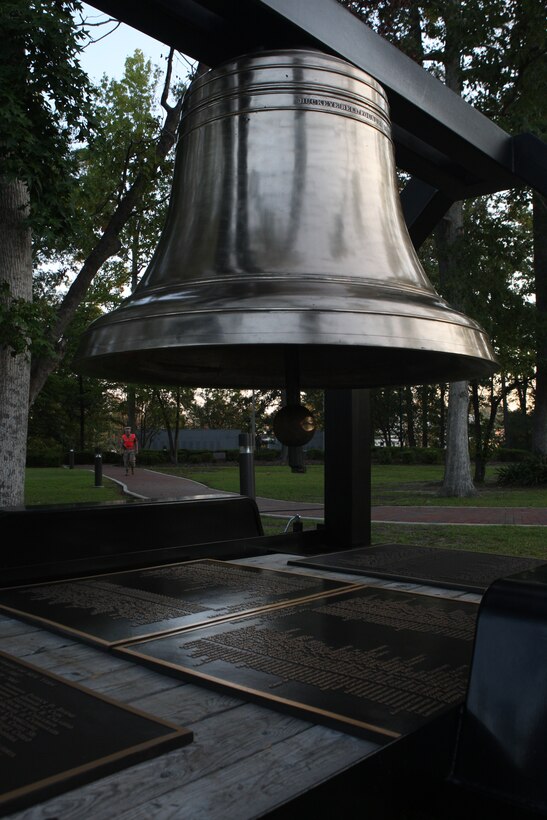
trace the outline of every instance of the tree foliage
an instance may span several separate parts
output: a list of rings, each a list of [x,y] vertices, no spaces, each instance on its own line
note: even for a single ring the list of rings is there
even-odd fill
[[[0,160],[2,177],[24,182],[29,190],[31,223],[36,237],[52,239],[73,229],[75,165],[71,147],[74,141],[90,136],[90,88],[88,79],[80,67],[78,59],[85,33],[74,26],[73,13],[82,7],[78,0],[4,0],[0,6],[0,40],[2,55],[0,66],[0,97],[2,101],[2,116],[0,120]]]

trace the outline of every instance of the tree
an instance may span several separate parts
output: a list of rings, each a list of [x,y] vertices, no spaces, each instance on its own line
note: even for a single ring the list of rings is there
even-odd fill
[[[248,390],[204,388],[195,392],[193,404],[188,409],[188,420],[189,426],[213,429],[236,429],[250,432],[253,403],[253,392]],[[254,391],[254,416],[257,430],[265,429],[268,425],[272,407],[279,402],[279,391]]]
[[[168,153],[174,145],[182,106],[182,94],[173,106],[167,101],[171,80],[173,50],[171,50],[161,99],[161,103],[166,113],[164,121],[152,142],[139,132],[127,149],[126,162],[122,170],[122,176],[114,190],[105,191],[105,206],[100,212],[100,229],[92,232],[86,255],[82,264],[58,308],[53,322],[48,330],[48,337],[54,354],[37,357],[33,360],[30,391],[31,404],[43,386],[49,374],[57,365],[63,354],[63,336],[79,305],[86,296],[97,273],[105,262],[120,252],[122,246],[121,235],[127,223],[139,213],[144,206],[146,197]],[[135,150],[134,146],[143,145],[143,150]],[[89,187],[94,194],[93,178]],[[92,142],[89,150],[97,150]],[[80,236],[80,245],[86,247]],[[96,196],[92,196],[93,202],[97,201]]]
[[[99,150],[100,134],[93,134],[89,86],[77,60],[84,33],[75,27],[73,12],[82,8],[77,0],[33,2],[9,0],[0,9],[1,42],[7,58],[0,71],[0,90],[8,102],[0,127],[0,152],[2,160],[2,226],[6,239],[14,222],[6,211],[6,203],[21,221],[26,207],[30,217],[23,224],[28,245],[32,227],[36,259],[56,261],[59,284],[71,267],[64,262],[69,251],[81,264],[62,300],[55,301],[53,310],[47,310],[42,303],[30,306],[32,267],[27,257],[24,276],[20,276],[7,259],[0,286],[1,320],[0,344],[4,353],[24,354],[16,368],[3,367],[3,393],[18,396],[11,406],[19,411],[18,417],[4,416],[0,456],[7,479],[2,481],[1,505],[22,502],[25,426],[22,421],[28,394],[31,406],[49,375],[64,357],[69,325],[104,262],[120,251],[124,227],[147,207],[146,197],[163,162],[174,143],[182,104],[182,94],[172,106],[168,101],[173,50],[170,54],[161,103],[167,114],[162,127],[156,117],[156,128],[133,134],[133,140],[126,148],[125,171],[116,185],[102,192],[102,209],[87,209],[81,198],[84,187],[96,206],[101,198],[91,184],[92,175],[85,175],[86,149]],[[85,234],[85,219],[77,218],[88,213],[93,217]],[[12,186],[19,194],[17,201],[5,187]],[[33,353],[29,393],[29,357]],[[23,291],[18,287],[23,278],[28,287]],[[125,101],[128,107],[133,99],[128,95]],[[115,264],[108,273],[116,275]],[[16,264],[22,269],[20,254]]]
[[[75,134],[80,134],[86,127],[87,81],[77,62],[81,36],[73,27],[72,12],[81,5],[73,0],[6,0],[0,6],[0,47],[3,58],[0,67],[0,95],[4,101],[0,126],[0,234],[3,250],[0,266],[0,404],[2,408],[0,427],[0,506],[21,504],[23,500],[30,362],[29,356],[36,333],[37,312],[32,309],[32,231],[44,237],[60,231],[69,231],[72,170],[70,143]]]
[[[545,26],[545,5],[543,0],[514,0],[506,5],[510,21],[497,35],[503,39],[503,47],[490,49],[488,64],[469,66],[476,76],[473,91],[480,109],[512,133],[530,132],[544,140],[547,136],[547,127],[545,121],[545,101],[547,93],[547,30]],[[538,193],[529,191],[518,197],[526,200],[533,224],[533,263],[536,312],[536,336],[534,344],[536,361],[535,386],[535,409],[533,418],[532,447],[538,453],[547,454],[547,200]],[[487,82],[479,81],[488,72]]]
[[[374,2],[347,2],[341,1],[409,55],[424,65],[451,88],[503,125],[503,105],[507,110],[520,104],[528,114],[544,98],[546,71],[540,76],[541,55],[545,55],[544,7],[535,0],[528,5],[515,0],[478,0],[474,3],[456,3],[449,0],[432,0],[419,4],[402,3],[397,0],[380,0]],[[467,254],[467,267],[459,267],[457,259],[461,253],[465,214],[471,203],[455,203],[446,215],[435,235],[440,271],[439,290],[454,306],[481,321],[485,313],[469,295],[477,290],[478,262]],[[458,422],[453,406],[449,414],[447,458],[449,462],[453,455],[458,469],[448,466],[443,489],[444,494],[466,495],[474,492],[469,469],[467,422],[469,403],[468,390],[462,385],[451,390],[451,404],[458,400],[460,405]],[[477,451],[480,458],[486,454],[484,437]],[[473,249],[474,233],[468,232],[467,248]],[[478,226],[467,221],[465,232],[474,230]],[[506,294],[506,283],[498,279],[497,286]],[[536,90],[529,83],[530,75],[536,78]],[[495,393],[490,392],[495,404],[498,400]],[[495,269],[496,261],[492,259],[491,270]],[[547,343],[545,354],[547,380]]]

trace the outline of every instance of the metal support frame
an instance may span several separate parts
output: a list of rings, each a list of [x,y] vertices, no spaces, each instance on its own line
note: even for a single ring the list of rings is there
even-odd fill
[[[356,390],[326,390],[325,396],[325,532],[327,547],[334,549],[346,549],[360,545],[371,544],[370,485],[370,442],[371,436],[370,413],[370,390]]]
[[[315,47],[340,56],[371,74],[384,86],[389,98],[394,141],[398,166],[441,191],[453,201],[528,184],[547,196],[547,145],[531,135],[520,135],[513,138],[400,51],[374,32],[335,0],[234,0],[132,0],[92,0],[92,5],[210,66],[256,48]]]
[[[375,77],[386,90],[391,108],[392,134],[398,167],[413,176],[401,196],[404,214],[413,243],[417,248],[429,235],[453,202],[528,184],[547,197],[547,144],[529,134],[509,135],[334,0],[152,0],[90,0],[95,7],[211,67],[227,59],[260,48],[318,48],[344,58]],[[326,400],[326,474],[325,511],[329,540],[347,546],[370,542],[370,507],[365,496],[370,490],[370,411],[361,391],[329,391]]]

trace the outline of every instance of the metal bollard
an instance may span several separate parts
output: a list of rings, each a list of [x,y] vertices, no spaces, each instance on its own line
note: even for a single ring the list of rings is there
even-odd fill
[[[240,494],[255,499],[255,485],[254,464],[253,449],[250,435],[242,432],[239,436],[239,463],[240,485]]]
[[[102,487],[102,456],[99,448],[96,448],[95,453],[95,487]]]
[[[74,450],[72,447],[69,451],[69,469],[74,469],[75,458],[74,455]]]

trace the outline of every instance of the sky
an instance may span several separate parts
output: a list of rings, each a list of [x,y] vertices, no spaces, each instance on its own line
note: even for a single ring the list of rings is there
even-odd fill
[[[142,50],[146,58],[150,59],[152,63],[163,67],[169,51],[168,46],[129,26],[122,23],[116,28],[114,23],[98,27],[90,24],[108,20],[108,16],[92,6],[83,3],[84,18],[88,23],[88,30],[93,40],[104,38],[97,42],[92,42],[88,45],[80,56],[80,61],[83,68],[93,81],[98,81],[105,73],[110,77],[120,80],[123,75],[125,59],[138,48]],[[183,57],[178,57],[177,62],[178,73],[182,76],[186,76],[188,66]],[[111,31],[107,36],[103,36]]]

